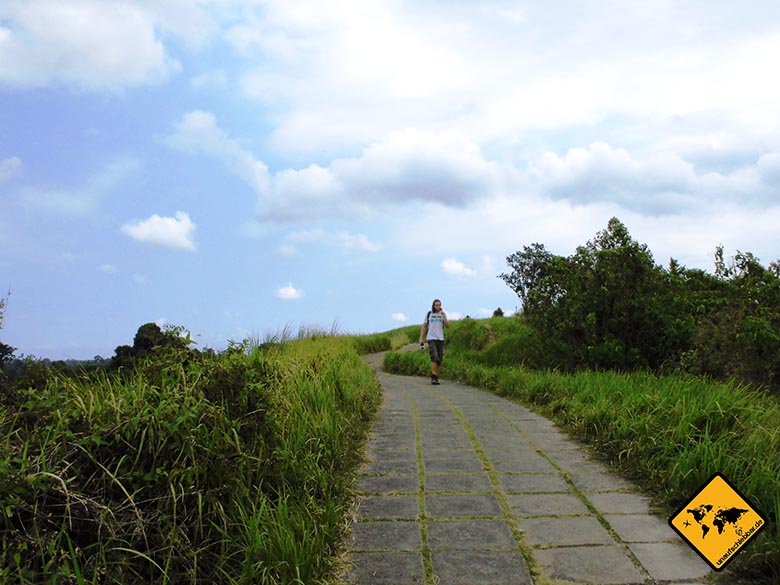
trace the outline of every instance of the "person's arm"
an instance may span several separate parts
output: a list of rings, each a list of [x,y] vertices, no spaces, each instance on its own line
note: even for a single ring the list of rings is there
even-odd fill
[[[427,322],[422,324],[420,335],[420,339],[419,341],[421,346],[424,345],[424,340],[427,333],[428,327],[428,326]]]
[[[443,323],[445,327],[449,328],[450,326],[450,324],[447,317],[445,312],[442,310]]]

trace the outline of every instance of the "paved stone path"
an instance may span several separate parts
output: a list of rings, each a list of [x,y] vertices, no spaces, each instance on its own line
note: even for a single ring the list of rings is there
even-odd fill
[[[367,447],[367,460],[359,480],[360,497],[351,529],[349,582],[355,585],[495,585],[577,583],[599,584],[706,583],[710,569],[668,526],[667,519],[650,514],[648,501],[630,483],[610,472],[604,465],[591,459],[583,448],[545,418],[505,399],[447,380],[433,387],[427,379],[389,375],[376,371],[384,390],[384,401]],[[377,370],[382,356],[368,358]]]

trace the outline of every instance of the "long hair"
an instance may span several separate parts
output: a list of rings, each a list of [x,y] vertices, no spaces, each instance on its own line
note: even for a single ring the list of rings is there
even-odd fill
[[[442,302],[438,299],[434,299],[432,303],[431,310],[431,312],[435,312],[435,303],[437,302],[441,303]]]

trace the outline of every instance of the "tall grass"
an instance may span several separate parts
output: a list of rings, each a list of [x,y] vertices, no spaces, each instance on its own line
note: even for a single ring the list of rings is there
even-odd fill
[[[27,393],[19,408],[0,405],[0,583],[257,583],[282,584],[326,582],[339,547],[359,450],[379,399],[379,389],[370,369],[363,364],[348,338],[315,337],[216,355],[206,353],[156,356],[122,377],[103,373],[79,377],[52,376],[43,393]]]
[[[399,349],[403,346],[413,342],[417,340],[419,333],[419,326],[408,326],[383,333],[379,333],[368,335],[358,335],[351,338],[356,349],[361,355]]]
[[[691,376],[585,371],[574,374],[529,369],[522,364],[533,360],[533,349],[522,342],[533,338],[518,319],[498,318],[482,321],[454,322],[440,376],[455,379],[520,401],[549,416],[573,434],[594,447],[611,464],[646,487],[669,515],[696,492],[715,472],[721,472],[769,519],[768,527],[742,551],[733,564],[734,572],[777,583],[780,576],[780,399],[737,383],[718,383]],[[421,352],[389,352],[383,364],[388,371],[423,376],[429,371],[428,355]]]

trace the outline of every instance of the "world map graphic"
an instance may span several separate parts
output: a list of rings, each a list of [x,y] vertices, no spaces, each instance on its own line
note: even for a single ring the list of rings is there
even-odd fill
[[[736,524],[739,520],[748,510],[732,507],[730,508],[719,508],[714,514],[711,524],[717,528],[719,534],[723,534],[724,528],[729,524],[736,526]],[[687,511],[701,528],[702,532],[702,538],[705,538],[712,528],[705,522],[715,507],[710,504],[703,504],[695,508],[688,509]]]

